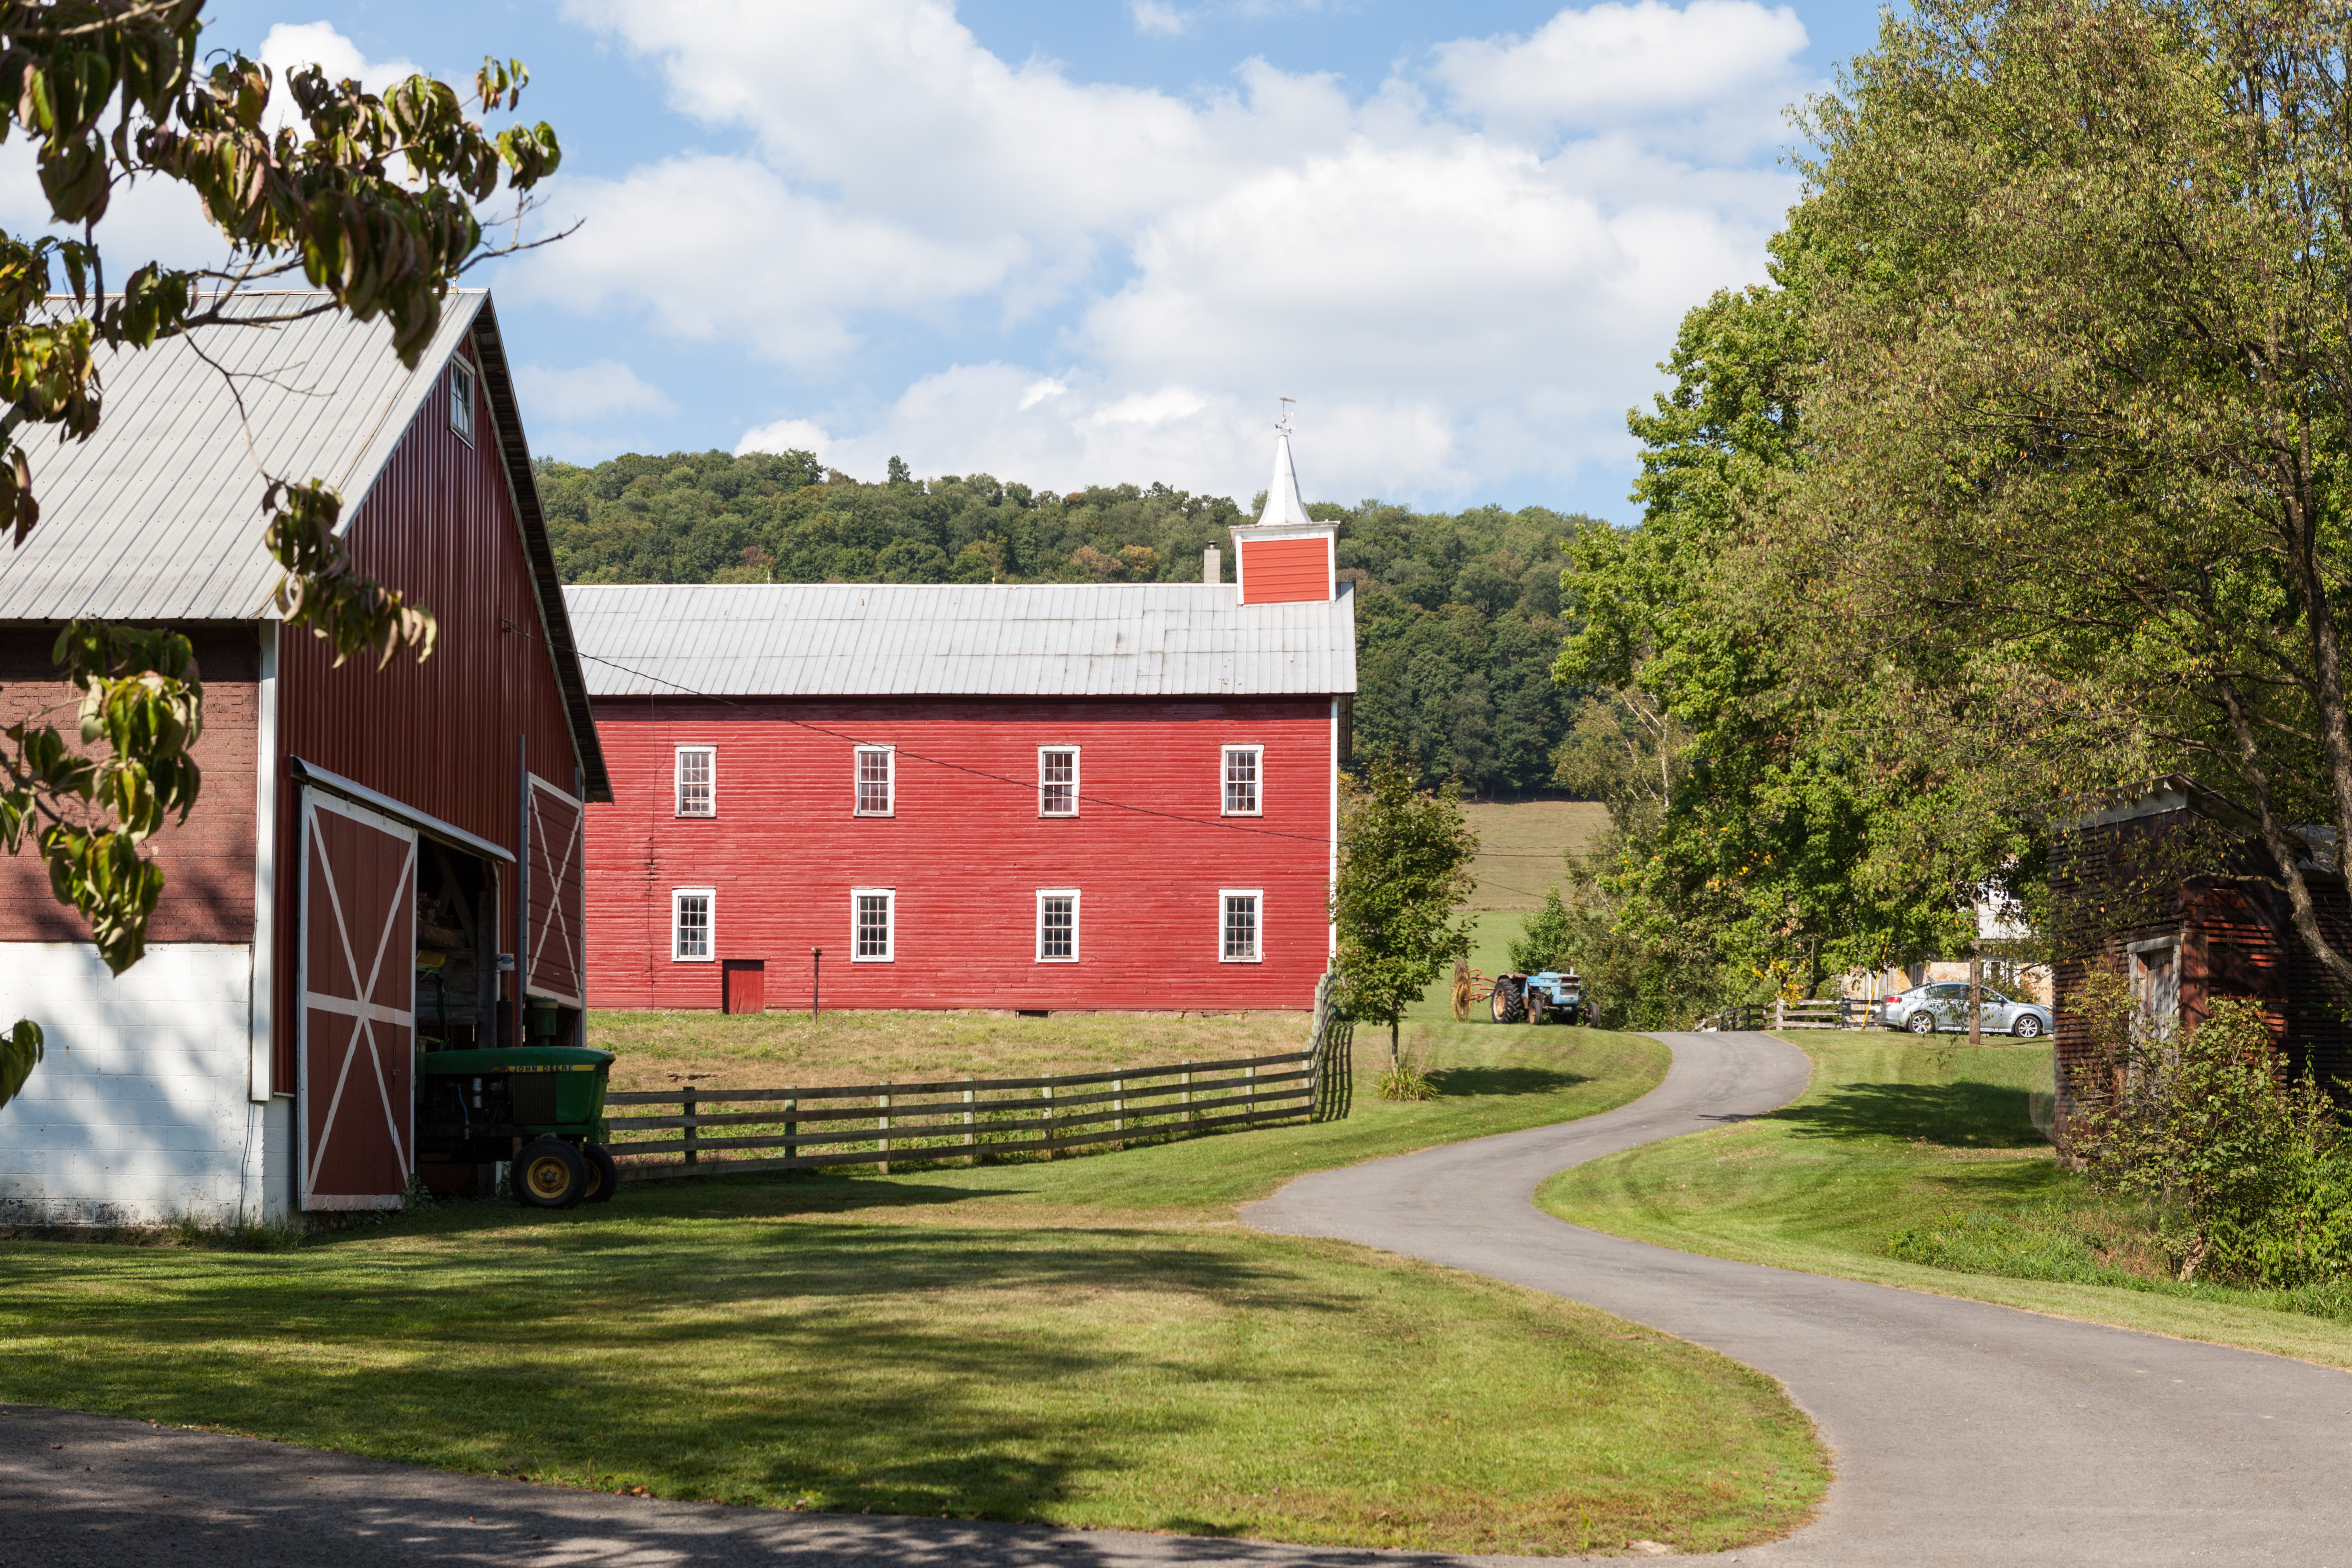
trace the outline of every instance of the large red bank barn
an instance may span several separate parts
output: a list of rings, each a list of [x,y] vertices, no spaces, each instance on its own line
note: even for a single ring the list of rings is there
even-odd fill
[[[622,1008],[806,1007],[820,979],[824,1005],[863,1008],[1305,1008],[1329,958],[1328,897],[1354,669],[1353,600],[1333,579],[1332,532],[1299,507],[1285,445],[1265,521],[1236,529],[1238,583],[1087,584],[575,586],[569,593],[614,797],[588,810],[589,1005]]]
[[[167,881],[141,963],[110,978],[74,914],[53,901],[37,857],[0,858],[0,1023],[30,1015],[48,1034],[47,1058],[0,1117],[0,1220],[130,1222],[398,1205],[413,1167],[414,1051],[423,1036],[464,1045],[514,1037],[534,999],[540,1025],[575,1029],[581,1000],[580,804],[607,791],[494,314],[485,292],[460,291],[415,372],[394,357],[387,329],[330,314],[287,326],[213,329],[203,339],[108,358],[106,424],[88,445],[35,449],[44,518],[23,546],[0,552],[0,723],[41,711],[71,726],[75,706],[48,657],[60,623],[79,616],[177,626],[193,639],[205,689],[202,800],[189,821],[154,841]],[[276,620],[261,514],[262,470],[337,485],[356,564],[436,613],[440,644],[429,661],[332,667],[324,644]],[[316,297],[262,296],[240,308],[276,314]]]

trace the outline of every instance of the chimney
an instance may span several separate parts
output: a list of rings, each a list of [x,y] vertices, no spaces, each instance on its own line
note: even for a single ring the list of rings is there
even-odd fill
[[[1214,545],[1205,548],[1203,557],[1203,582],[1210,584],[1219,584],[1222,579],[1221,550]]]

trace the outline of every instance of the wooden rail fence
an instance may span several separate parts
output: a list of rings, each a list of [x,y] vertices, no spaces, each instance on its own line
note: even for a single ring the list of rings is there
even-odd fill
[[[1263,1056],[1078,1074],[754,1089],[616,1091],[607,1095],[612,1150],[625,1181],[863,1164],[891,1165],[1057,1154],[1092,1146],[1118,1146],[1305,1119],[1344,1119],[1352,1097],[1351,1026],[1333,1004],[1328,975],[1318,990],[1314,1028],[1305,1049]]]
[[[1702,1030],[1831,1029],[1866,1029],[1877,1021],[1879,1003],[1862,999],[1847,998],[1790,1002],[1777,999],[1769,1004],[1749,1004],[1708,1016],[1700,1023]]]

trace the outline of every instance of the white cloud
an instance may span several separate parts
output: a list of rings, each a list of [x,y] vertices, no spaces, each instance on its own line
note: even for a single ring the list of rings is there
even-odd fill
[[[642,380],[628,364],[604,358],[591,363],[566,370],[547,369],[532,363],[520,363],[514,368],[525,407],[534,415],[568,426],[591,424],[620,415],[665,415],[676,412],[676,404],[662,390]]]
[[[1180,36],[1186,31],[1192,16],[1161,0],[1130,0],[1130,13],[1136,32],[1146,35],[1171,37]]]
[[[1433,71],[1458,110],[1491,126],[1538,133],[1553,129],[1598,130],[1638,124],[1677,143],[1738,134],[1744,147],[1778,132],[1780,109],[1800,95],[1807,84],[1792,62],[1808,42],[1803,24],[1788,5],[1769,10],[1751,0],[1693,0],[1681,9],[1652,0],[1626,5],[1612,2],[1561,11],[1529,37],[1456,40],[1438,47]]]
[[[1798,191],[1793,174],[1756,164],[1777,109],[1806,86],[1794,61],[1807,40],[1792,11],[1748,0],[1636,1],[1564,10],[1529,36],[1454,40],[1355,100],[1336,79],[1244,61],[1228,88],[1194,96],[1076,79],[1052,61],[1005,62],[981,46],[944,0],[570,0],[567,13],[657,64],[674,110],[741,141],[741,152],[677,156],[612,180],[567,180],[553,205],[588,220],[581,237],[520,260],[501,285],[588,313],[626,310],[688,338],[738,342],[815,380],[744,441],[805,445],[832,429],[826,459],[857,473],[899,451],[920,471],[982,470],[1057,485],[1146,477],[1234,494],[1256,489],[1274,393],[1303,399],[1300,453],[1335,496],[1458,497],[1500,476],[1572,476],[1581,464],[1624,461],[1623,410],[1645,395],[1681,313],[1713,289],[1760,278],[1763,242]],[[991,359],[920,377],[874,416],[869,395],[837,399],[861,369],[855,351],[878,326],[912,317],[955,340],[1038,318],[1059,329],[1054,368]],[[1138,28],[1182,15],[1163,0],[1133,0]]]
[[[800,419],[788,419],[756,427],[747,432],[735,447],[736,453],[761,452],[779,454],[799,449],[813,452],[822,460],[827,458],[835,445],[832,437],[820,426],[813,422]]]
[[[314,64],[321,68],[331,80],[358,79],[368,91],[379,91],[418,72],[419,68],[404,57],[380,62],[369,59],[356,44],[340,33],[331,23],[322,21],[306,24],[275,24],[267,34],[256,58],[275,71],[280,97],[285,78],[292,69]]]

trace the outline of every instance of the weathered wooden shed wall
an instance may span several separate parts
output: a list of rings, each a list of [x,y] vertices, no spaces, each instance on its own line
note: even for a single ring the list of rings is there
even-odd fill
[[[193,752],[204,776],[198,803],[184,823],[167,824],[150,847],[167,880],[148,929],[149,942],[247,942],[253,935],[257,702],[259,644],[253,625],[201,623],[178,627],[191,639],[205,688],[204,729]],[[0,728],[26,718],[41,717],[75,741],[80,694],[57,673],[51,656],[60,625],[0,625]],[[30,843],[19,856],[0,856],[0,942],[88,942],[88,930],[77,912],[55,901],[43,859]]]
[[[945,698],[716,701],[642,697],[597,699],[599,736],[614,781],[614,802],[588,807],[589,984],[591,1006],[719,1008],[725,960],[762,960],[768,1008],[808,1006],[811,947],[821,947],[826,1007],[1147,1008],[1306,1008],[1327,962],[1335,720],[1329,697],[1238,700]],[[891,963],[851,962],[851,889],[897,889],[898,950]],[[1078,961],[1041,963],[1036,956],[1036,891],[1066,887],[1081,891]],[[713,889],[714,962],[678,962],[670,955],[670,896],[674,888]],[[1222,889],[1263,889],[1263,963],[1220,961]],[[889,818],[855,816],[854,743],[898,746],[896,810]],[[1039,747],[1078,746],[1083,801],[1076,818],[1041,817],[1036,786]],[[1222,747],[1264,745],[1263,816],[1222,816]],[[676,748],[715,747],[717,815],[705,819],[675,816]]]
[[[324,642],[303,630],[281,636],[278,666],[280,754],[325,768],[513,851],[519,848],[522,742],[531,771],[576,794],[579,765],[553,658],[540,633],[541,616],[488,401],[478,381],[475,442],[469,446],[450,427],[446,369],[352,521],[347,538],[357,566],[436,613],[439,629],[434,655],[421,663],[404,654],[380,670],[364,658],[336,667]],[[281,773],[278,802],[277,909],[276,1018],[293,1019],[299,866],[299,784]],[[515,949],[512,868],[500,868],[501,951]],[[275,1035],[277,1088],[294,1088],[293,1031],[289,1026]]]
[[[2324,1084],[2352,1079],[2352,1019],[2294,923],[2284,893],[2271,885],[2277,868],[2259,843],[2238,839],[2217,857],[2206,844],[2226,831],[2194,810],[2176,809],[2063,833],[2053,842],[2053,905],[2071,912],[2074,936],[2059,953],[2054,974],[2057,999],[2054,1045],[2062,1096],[2105,1068],[2079,1001],[2090,975],[2103,966],[2122,973],[2132,943],[2177,935],[2179,940],[2179,1025],[2192,1028],[2210,1017],[2214,999],[2235,996],[2261,1005],[2275,1037],[2298,1069],[2307,1064]],[[2323,930],[2339,945],[2352,950],[2352,906],[2338,878],[2306,869]],[[2193,850],[2173,847],[2192,832],[2203,837]]]

